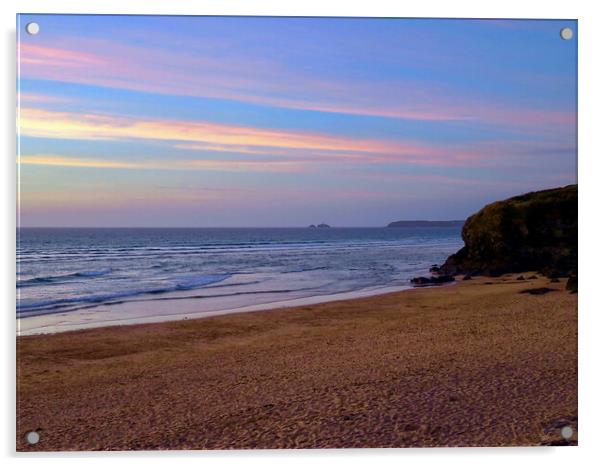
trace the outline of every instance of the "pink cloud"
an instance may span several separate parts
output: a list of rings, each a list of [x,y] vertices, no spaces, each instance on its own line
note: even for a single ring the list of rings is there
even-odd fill
[[[160,143],[170,149],[160,166],[150,164],[147,168],[189,168],[282,171],[300,171],[312,164],[338,163],[343,162],[349,166],[360,164],[409,164],[429,166],[488,167],[523,166],[527,162],[542,163],[542,157],[524,157],[531,154],[551,154],[558,151],[559,145],[534,141],[479,141],[441,145],[411,140],[366,139],[303,131],[263,128],[192,120],[137,118],[100,114],[85,114],[27,107],[22,107],[19,116],[20,135],[58,139],[93,140],[143,140]],[[178,155],[178,151],[197,152],[196,162],[184,162]],[[119,161],[118,165],[105,168],[146,168],[136,163],[127,167],[128,161]],[[249,155],[247,160],[232,159],[228,154]],[[69,161],[55,158],[53,164],[66,165]],[[562,149],[571,153],[575,150],[568,144]],[[99,161],[94,166],[102,169],[105,162]],[[80,167],[91,162],[81,159]],[[219,163],[214,157],[219,155]]]
[[[57,68],[64,67],[68,67],[81,68],[87,66],[105,66],[108,62],[97,55],[63,48],[57,48],[24,43],[20,43],[18,51],[19,55],[18,57],[20,66],[36,66]]]
[[[275,61],[258,60],[237,56],[216,58],[207,56],[196,56],[180,51],[166,51],[121,44],[110,40],[59,38],[52,45],[40,46],[25,43],[20,45],[21,75],[27,77],[95,85],[146,92],[226,99],[256,104],[292,109],[426,121],[459,121],[500,126],[522,132],[553,132],[574,126],[575,114],[568,111],[542,110],[496,102],[471,101],[467,96],[457,96],[449,89],[434,89],[427,86],[401,81],[370,81],[338,79],[333,81],[285,68]]]
[[[50,158],[36,154],[26,154],[21,163],[54,166],[100,168],[145,169],[177,169],[265,172],[300,172],[318,168],[316,164],[340,166],[340,172],[352,173],[354,166],[404,164],[429,166],[497,168],[518,167],[529,168],[545,162],[545,156],[563,151],[575,156],[575,149],[570,145],[560,146],[552,142],[530,141],[476,141],[442,145],[410,140],[406,141],[366,139],[310,132],[253,127],[191,120],[136,118],[102,114],[63,112],[25,106],[20,111],[19,131],[21,135],[59,139],[100,140],[139,140],[154,141],[170,148],[161,161],[141,162],[107,160],[101,157],[91,158],[70,158],[54,155]],[[197,152],[194,159],[178,157],[178,151]],[[248,160],[234,159],[227,154],[248,155]],[[536,114],[527,113],[516,118],[538,119]],[[33,95],[33,103],[45,101]]]
[[[73,100],[69,98],[60,96],[56,96],[39,93],[23,92],[19,92],[17,96],[18,100],[18,105],[20,106],[23,104],[34,104],[39,105],[61,103],[72,102]]]
[[[168,158],[157,161],[132,162],[119,160],[113,160],[101,157],[79,157],[55,155],[24,155],[19,157],[19,163],[23,165],[36,165],[56,167],[103,169],[163,170],[243,171],[248,172],[295,172],[304,170],[302,164],[296,161],[280,160],[267,162],[263,161],[215,160],[192,160]]]
[[[468,157],[463,153],[413,141],[397,141],[354,138],[309,132],[271,129],[213,123],[204,121],[140,119],[97,114],[82,114],[24,107],[20,110],[19,133],[26,136],[61,139],[96,140],[134,140],[139,139],[166,143],[175,149],[210,151],[217,152],[245,153],[251,155],[277,155],[283,157],[292,157],[302,155],[304,159],[316,162],[327,160],[341,160],[363,162],[399,162],[432,165],[454,165]]]

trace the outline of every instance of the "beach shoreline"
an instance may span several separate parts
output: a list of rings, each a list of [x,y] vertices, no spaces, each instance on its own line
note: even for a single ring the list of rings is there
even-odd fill
[[[135,232],[125,229],[92,230],[70,229],[47,230],[25,229],[19,232],[23,238],[17,255],[17,328],[20,335],[54,332],[111,325],[158,322],[167,320],[310,304],[339,299],[348,299],[409,288],[411,278],[424,273],[432,264],[439,263],[462,245],[459,228],[336,228],[313,231],[307,228],[146,229]]]
[[[345,292],[316,295],[257,304],[248,305],[213,311],[204,311],[200,310],[174,313],[148,312],[148,302],[144,303],[130,302],[126,301],[117,306],[109,304],[115,311],[113,317],[91,322],[81,316],[89,315],[91,311],[73,311],[65,313],[54,313],[17,319],[17,336],[24,336],[50,334],[105,327],[134,325],[213,317],[231,314],[266,311],[275,309],[288,308],[376,296],[391,293],[412,290],[414,286],[393,286],[373,287]],[[177,298],[176,303],[180,306],[189,308],[198,307],[196,298]],[[123,316],[122,310],[131,304],[135,305],[133,315]],[[158,303],[165,308],[165,303]]]
[[[62,450],[399,447],[550,445],[577,444],[577,295],[565,291],[565,278],[555,283],[542,276],[519,281],[516,274],[497,278],[479,277],[450,286],[406,291],[298,307],[147,324],[107,327],[61,333],[17,337],[17,450]],[[24,443],[24,434],[38,430],[41,441],[34,446]],[[569,424],[576,434],[569,440],[561,439],[560,428]],[[526,291],[540,288],[551,290],[543,294],[530,294]]]

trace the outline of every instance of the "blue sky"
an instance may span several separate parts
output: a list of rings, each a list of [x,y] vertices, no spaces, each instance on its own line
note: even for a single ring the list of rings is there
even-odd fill
[[[575,21],[280,18],[22,15],[19,19],[20,216],[23,226],[301,226],[322,221],[341,226],[379,226],[398,219],[463,219],[486,203],[522,192],[576,183],[576,40],[562,41],[558,34],[562,27],[578,28]],[[32,20],[40,24],[39,35],[23,34],[23,26]]]

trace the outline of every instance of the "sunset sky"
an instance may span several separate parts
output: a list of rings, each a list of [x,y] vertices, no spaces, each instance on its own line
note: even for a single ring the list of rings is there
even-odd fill
[[[380,226],[399,219],[462,219],[493,200],[529,191],[576,183],[576,40],[562,41],[558,33],[562,27],[578,28],[575,21],[331,19],[23,15],[18,18],[20,197],[21,226],[302,226],[323,221],[336,226]],[[22,31],[29,21],[39,22],[40,33],[32,37]]]

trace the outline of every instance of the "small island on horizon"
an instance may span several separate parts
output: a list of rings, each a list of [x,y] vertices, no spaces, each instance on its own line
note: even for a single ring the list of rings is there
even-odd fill
[[[316,226],[315,224],[312,224],[308,227],[311,228],[331,228],[330,225],[329,225],[325,223],[321,223]]]

